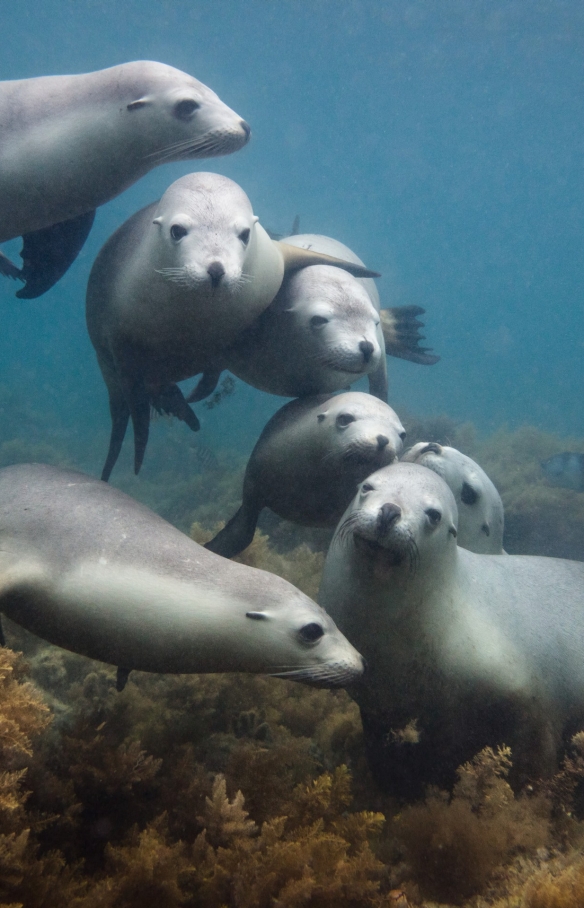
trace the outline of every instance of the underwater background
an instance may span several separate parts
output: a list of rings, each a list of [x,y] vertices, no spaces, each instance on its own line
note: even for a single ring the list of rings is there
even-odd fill
[[[405,422],[409,444],[421,439],[452,443],[480,461],[505,501],[507,551],[584,559],[584,495],[547,484],[539,462],[563,450],[584,451],[583,162],[584,6],[576,1],[425,0],[122,0],[1,0],[0,80],[89,71],[136,59],[159,60],[195,75],[252,125],[252,140],[245,149],[228,157],[159,167],[99,211],[82,254],[52,290],[35,301],[15,300],[16,283],[0,280],[0,466],[37,460],[71,466],[99,476],[110,433],[107,395],[85,327],[84,302],[88,273],[101,245],[122,222],[190,170],[217,171],[241,183],[263,225],[285,235],[298,215],[301,231],[335,236],[383,275],[378,284],[383,307],[416,304],[425,308],[426,342],[442,359],[432,367],[389,359],[390,403]],[[505,782],[506,753],[479,756],[450,802],[438,795],[399,814],[375,791],[364,762],[357,707],[345,696],[259,678],[133,676],[123,694],[114,693],[114,670],[46,646],[10,625],[6,639],[27,661],[3,652],[0,672],[0,905],[42,906],[225,905],[243,906],[460,904],[562,908],[584,904],[583,830],[572,814],[572,795],[584,777],[584,741],[576,742],[571,761],[545,790],[514,796]],[[268,418],[285,402],[237,383],[215,407],[196,406],[202,430],[196,435],[178,421],[156,420],[142,471],[133,477],[129,435],[112,480],[201,541],[238,506],[244,463]],[[315,598],[328,534],[295,528],[264,514],[259,536],[243,559],[284,575]],[[16,262],[21,240],[2,245]]]

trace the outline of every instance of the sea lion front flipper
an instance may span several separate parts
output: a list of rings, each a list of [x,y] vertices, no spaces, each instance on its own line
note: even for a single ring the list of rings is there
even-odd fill
[[[193,431],[199,431],[200,427],[200,423],[196,415],[189,405],[178,385],[173,383],[163,388],[157,395],[152,397],[152,403],[155,409],[159,412],[164,412],[186,422],[189,428]]]
[[[433,348],[424,348],[419,346],[419,342],[426,338],[418,332],[425,325],[417,317],[424,314],[425,310],[418,306],[405,306],[381,310],[380,314],[387,355],[396,357],[420,364],[431,365],[439,361],[440,357],[429,352]]]
[[[244,502],[236,513],[219,533],[211,540],[205,544],[205,548],[226,558],[231,558],[236,556],[252,543],[261,507],[252,502]]]
[[[388,403],[389,386],[388,382],[387,363],[386,357],[382,356],[378,366],[373,372],[368,375],[369,393],[385,403]]]
[[[16,266],[13,263],[4,253],[0,252],[0,274],[7,277],[17,280],[24,280],[20,269]]]
[[[125,687],[129,677],[131,670],[126,668],[118,667],[116,677],[116,690],[119,692],[123,691]]]
[[[16,296],[21,299],[32,299],[40,296],[48,290],[63,276],[80,252],[91,229],[95,216],[95,211],[93,210],[66,221],[24,235],[21,256],[23,260],[23,266],[18,276],[26,282],[24,287],[17,291]]]
[[[186,403],[196,403],[211,395],[217,387],[222,370],[218,369],[213,371],[209,370],[205,371],[194,389],[190,392],[186,398]]]
[[[277,244],[282,254],[286,273],[315,264],[325,264],[340,268],[359,278],[372,278],[381,277],[380,273],[368,269],[364,266],[309,249],[305,249],[287,244],[280,240]]]

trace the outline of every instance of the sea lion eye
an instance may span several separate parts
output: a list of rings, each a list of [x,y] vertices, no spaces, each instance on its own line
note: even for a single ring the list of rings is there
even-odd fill
[[[347,426],[352,422],[356,421],[356,417],[349,413],[342,413],[337,416],[336,422],[337,426],[343,428]]]
[[[369,492],[374,490],[373,484],[366,482],[361,486],[361,492],[366,494]]]
[[[300,629],[298,633],[302,641],[309,644],[317,642],[324,635],[324,631],[321,625],[315,622],[311,622]]]
[[[399,433],[399,438],[403,441],[401,442],[405,441],[407,434],[405,430]]]
[[[310,319],[310,323],[312,327],[317,328],[321,327],[326,324],[330,321],[325,317],[316,315]]]
[[[440,523],[442,515],[440,511],[434,508],[428,508],[425,512],[427,516],[432,527],[436,526]]]
[[[239,233],[239,239],[246,247],[249,242],[250,238],[250,228],[246,228]]]
[[[462,487],[461,494],[461,500],[464,504],[469,505],[474,505],[478,501],[479,497],[479,493],[474,489],[466,482],[464,482]]]
[[[188,233],[187,229],[183,226],[178,224],[173,224],[170,229],[170,233],[171,237],[174,241],[178,241],[184,237]]]
[[[177,117],[185,120],[191,117],[194,112],[199,109],[201,105],[193,99],[184,99],[176,104],[174,108],[174,112]]]

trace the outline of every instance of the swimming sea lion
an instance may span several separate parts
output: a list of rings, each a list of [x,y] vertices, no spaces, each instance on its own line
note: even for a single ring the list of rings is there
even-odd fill
[[[293,586],[277,576],[223,559],[202,548],[153,512],[107,484],[77,472],[40,464],[22,464],[0,469],[0,613],[48,641],[82,655],[120,666],[120,687],[130,670],[171,673],[244,671],[262,673],[323,686],[342,686],[362,673],[362,660],[322,609]]]
[[[266,425],[251,455],[245,471],[242,506],[225,527],[206,547],[226,557],[234,557],[251,543],[261,509],[268,507],[282,518],[307,526],[335,526],[352,497],[359,482],[379,467],[392,463],[400,454],[406,433],[397,415],[387,404],[368,394],[350,392],[334,396],[310,397],[292,401],[279,410]]]
[[[147,442],[151,405],[185,421],[195,431],[200,425],[176,383],[211,368],[219,355],[270,303],[280,288],[285,273],[322,261],[362,274],[374,274],[359,264],[289,246],[270,239],[254,215],[250,201],[242,189],[230,179],[214,173],[192,173],[174,182],[158,201],[138,212],[117,230],[100,251],[90,275],[87,293],[87,325],[109,393],[112,424],[110,446],[102,478],[107,480],[119,454],[130,415],[134,426],[135,471],[139,472]]]
[[[219,369],[226,368],[253,386],[270,393],[293,397],[330,392],[344,388],[365,375],[369,376],[370,391],[382,400],[387,401],[387,372],[384,343],[379,314],[379,296],[373,279],[333,274],[328,266],[320,265],[287,278],[273,302],[259,319],[224,352]],[[284,242],[305,251],[323,253],[363,266],[363,262],[346,246],[333,238],[310,234],[288,236]],[[194,400],[202,396],[198,387],[189,398]]]
[[[78,254],[90,230],[96,207],[108,202],[160,163],[230,154],[247,143],[251,132],[248,124],[222,102],[212,90],[189,75],[159,62],[135,61],[91,73],[0,82],[0,243],[23,234],[23,270],[17,268],[4,256],[0,256],[0,273],[26,281],[26,286],[15,294],[21,298],[34,298],[45,292],[62,276]]]
[[[443,478],[454,494],[458,510],[458,545],[480,554],[503,554],[504,509],[500,495],[491,480],[478,464],[455,448],[434,443],[419,442],[402,455],[401,461],[420,464],[429,468]]]
[[[419,796],[427,784],[451,785],[457,767],[487,745],[507,744],[512,749],[516,782],[554,772],[563,743],[584,721],[584,563],[546,557],[478,555],[456,545],[457,509],[453,494],[439,475],[417,464],[397,463],[368,477],[339,523],[326,559],[319,600],[367,662],[367,673],[349,689],[361,708],[370,765],[380,785],[400,796]]]

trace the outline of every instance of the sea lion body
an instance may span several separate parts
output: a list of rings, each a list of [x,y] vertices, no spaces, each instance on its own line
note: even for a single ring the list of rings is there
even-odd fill
[[[161,163],[228,154],[241,148],[249,139],[250,127],[204,84],[171,66],[151,61],[137,61],[90,73],[0,82],[0,242],[24,234],[24,272],[9,275],[27,280],[28,286],[17,295],[29,297],[45,291],[42,272],[60,262],[28,261],[38,253],[46,255],[50,249],[67,268],[79,250],[65,263],[69,249],[52,249],[49,228],[79,219],[80,227],[90,226],[94,211]]]
[[[202,548],[147,508],[107,484],[79,473],[45,465],[23,464],[0,470],[0,612],[47,641],[81,654],[128,669],[170,673],[239,671],[260,672],[327,685],[342,684],[362,671],[360,658],[323,611],[302,593],[279,577],[222,559]]]
[[[370,395],[354,391],[330,397],[325,395],[294,400],[285,405],[267,423],[251,455],[245,471],[242,506],[226,526],[206,547],[226,557],[234,557],[252,541],[260,511],[266,506],[283,518],[305,526],[334,526],[350,501],[359,482],[371,472],[394,461],[401,451],[405,432],[397,414],[386,404]]]
[[[420,464],[429,468],[443,478],[454,494],[458,510],[458,545],[479,554],[503,554],[504,510],[501,498],[496,488],[488,476],[476,462],[453,447],[445,446],[432,442],[419,442],[402,455],[401,461]]]
[[[220,353],[267,308],[279,289],[286,271],[298,269],[317,261],[333,262],[338,267],[369,273],[365,266],[273,242],[260,224],[244,191],[232,180],[214,173],[191,173],[172,183],[160,200],[136,213],[111,236],[97,256],[88,281],[86,311],[88,328],[109,393],[113,435],[102,477],[107,480],[119,453],[130,415],[134,426],[135,469],[138,473],[146,447],[151,405],[184,420],[195,431],[199,422],[175,383],[213,367]]]
[[[367,674],[349,689],[361,709],[370,764],[379,784],[400,797],[420,796],[427,784],[451,785],[457,768],[484,747],[505,744],[512,748],[516,781],[554,773],[564,740],[584,723],[584,567],[582,563],[543,557],[477,555],[456,545],[457,504],[447,484],[433,472],[417,464],[399,463],[369,476],[340,521],[326,558],[319,601],[367,661]]]
[[[387,374],[384,343],[379,314],[379,294],[372,278],[358,278],[325,265],[313,265],[286,278],[278,294],[266,310],[220,358],[220,367],[227,369],[252,386],[269,393],[292,397],[329,393],[345,388],[360,378],[368,375],[371,393],[387,401]],[[284,242],[299,249],[326,254],[361,265],[362,261],[345,245],[329,237],[307,234],[288,237]]]

